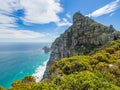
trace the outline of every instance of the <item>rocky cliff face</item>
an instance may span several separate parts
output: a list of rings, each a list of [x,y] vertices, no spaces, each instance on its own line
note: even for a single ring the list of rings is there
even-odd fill
[[[105,44],[109,41],[114,40],[120,39],[120,32],[116,31],[111,24],[109,27],[108,27],[96,22],[88,17],[83,16],[83,15],[78,12],[73,16],[73,25],[66,30],[64,34],[63,34],[54,41],[51,47],[51,55],[49,61],[48,61],[46,70],[44,74],[43,78],[49,77],[49,75],[48,70],[51,65],[57,60],[59,60],[64,57],[67,57],[79,55],[85,55],[91,52],[92,50]]]

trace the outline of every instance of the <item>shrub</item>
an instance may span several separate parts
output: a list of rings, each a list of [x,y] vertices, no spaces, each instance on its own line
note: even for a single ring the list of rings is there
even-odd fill
[[[27,76],[22,79],[22,83],[33,82],[35,82],[35,78],[32,76]]]
[[[109,66],[107,66],[109,65],[103,62],[99,62],[96,66],[96,69],[99,70],[104,70],[104,71],[108,69]]]
[[[107,62],[108,58],[103,54],[102,53],[98,53],[92,57],[94,57],[94,59],[96,59],[101,62]]]
[[[111,54],[114,54],[115,50],[114,48],[107,48],[106,51],[107,52]]]
[[[88,70],[89,69],[90,70],[91,69],[90,64],[90,57],[88,56],[72,56],[74,57],[67,58],[63,58],[63,59],[59,61],[54,64],[53,63],[53,67],[52,65],[49,71],[50,71],[50,73],[54,72],[54,73],[58,72],[58,73],[62,71],[63,73],[68,75],[69,74],[73,73],[74,72],[78,72],[84,70]]]
[[[84,71],[76,74],[72,74],[68,76],[65,76],[62,82],[61,89],[70,90],[119,90],[120,88],[117,86],[109,82],[98,77],[93,73],[88,71]]]
[[[0,90],[7,90],[1,86],[0,85]]]

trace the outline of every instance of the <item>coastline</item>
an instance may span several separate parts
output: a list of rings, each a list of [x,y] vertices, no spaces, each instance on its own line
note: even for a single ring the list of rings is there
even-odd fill
[[[40,82],[43,78],[44,73],[46,69],[47,63],[49,61],[49,57],[43,64],[43,66],[40,65],[35,71],[35,73],[31,75],[35,77],[36,82]]]

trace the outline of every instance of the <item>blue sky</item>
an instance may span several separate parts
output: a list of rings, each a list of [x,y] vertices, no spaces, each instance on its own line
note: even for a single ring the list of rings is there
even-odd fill
[[[72,25],[72,17],[75,12],[79,11],[84,15],[92,17],[95,20],[103,24],[108,26],[111,24],[116,28],[114,29],[120,30],[120,0],[1,0],[0,3],[0,42],[53,42],[57,36],[58,37],[61,34],[71,25]]]

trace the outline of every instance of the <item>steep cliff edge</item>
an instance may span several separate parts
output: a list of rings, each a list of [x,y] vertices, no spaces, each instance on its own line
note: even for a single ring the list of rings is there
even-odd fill
[[[73,17],[73,25],[66,30],[65,33],[64,33],[54,41],[51,47],[51,55],[49,61],[48,61],[46,70],[44,74],[43,78],[49,77],[49,73],[48,70],[51,65],[57,60],[59,60],[64,57],[67,57],[81,55],[85,55],[89,53],[96,48],[101,46],[105,44],[109,41],[120,39],[120,32],[116,31],[111,24],[109,27],[108,27],[96,22],[90,18],[88,17],[83,16],[81,13],[77,12]]]

